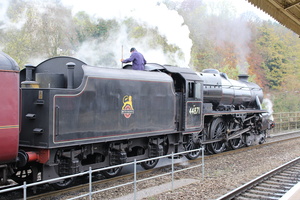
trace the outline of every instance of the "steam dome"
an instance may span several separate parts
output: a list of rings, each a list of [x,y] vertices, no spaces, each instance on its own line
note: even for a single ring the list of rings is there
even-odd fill
[[[0,70],[19,70],[19,67],[15,60],[13,59],[9,56],[3,52],[0,51]]]

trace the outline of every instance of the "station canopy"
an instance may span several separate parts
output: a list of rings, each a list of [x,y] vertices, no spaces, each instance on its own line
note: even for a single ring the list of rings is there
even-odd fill
[[[300,36],[300,0],[246,0],[255,6],[262,10],[268,14],[284,26],[290,29],[294,32]]]

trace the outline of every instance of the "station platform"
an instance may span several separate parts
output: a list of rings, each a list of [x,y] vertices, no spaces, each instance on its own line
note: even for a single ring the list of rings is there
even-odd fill
[[[286,194],[279,199],[280,200],[300,200],[300,182],[298,182],[295,186],[290,189]]]

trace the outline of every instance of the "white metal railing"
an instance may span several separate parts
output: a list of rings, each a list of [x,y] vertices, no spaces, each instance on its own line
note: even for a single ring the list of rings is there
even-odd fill
[[[25,181],[23,185],[16,186],[11,188],[0,190],[0,194],[3,193],[20,189],[23,189],[23,199],[26,200],[27,198],[27,188],[43,184],[60,181],[66,179],[84,175],[89,175],[89,191],[82,195],[71,198],[68,200],[73,200],[85,197],[87,197],[91,200],[93,195],[98,193],[117,188],[133,184],[134,194],[134,200],[136,200],[137,196],[137,183],[148,180],[157,178],[171,174],[172,180],[171,190],[173,191],[174,187],[174,173],[180,172],[186,170],[202,166],[202,179],[204,179],[204,172],[205,168],[204,163],[204,147],[201,148],[197,149],[178,153],[174,153],[158,157],[142,160],[137,161],[136,159],[132,162],[122,164],[93,170],[92,171],[91,166],[88,171],[76,174],[66,176],[48,180],[27,184]],[[134,169],[134,180],[130,182],[99,190],[95,191],[92,190],[92,173],[98,172],[115,168],[120,167],[128,166],[129,165],[133,165]],[[137,180],[137,164],[157,159],[165,158],[167,157],[171,157],[171,172],[169,172],[146,178]],[[177,170],[174,169],[174,156],[181,155],[197,151],[201,151],[202,156],[202,160],[201,164],[196,165]]]

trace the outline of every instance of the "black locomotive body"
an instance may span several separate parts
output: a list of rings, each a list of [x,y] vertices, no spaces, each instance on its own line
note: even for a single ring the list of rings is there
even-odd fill
[[[208,153],[218,153],[230,148],[234,149],[264,142],[266,135],[266,130],[270,128],[270,123],[266,118],[266,111],[262,110],[260,105],[263,95],[260,87],[244,79],[239,81],[228,79],[226,75],[214,70],[210,70],[197,74],[192,69],[156,64],[147,64],[144,71],[130,70],[130,64],[121,69],[89,66],[79,60],[69,57],[57,57],[45,61],[36,67],[28,66],[20,72],[21,100],[21,127],[19,143],[19,152],[15,162],[7,167],[5,174],[21,183],[25,181],[37,181],[40,173],[40,179],[44,180],[85,171],[90,167],[94,169],[129,162],[135,159],[139,160],[199,148],[204,144]],[[115,176],[120,172],[121,168],[102,172],[107,177]],[[158,160],[141,163],[144,169],[154,168]],[[68,179],[54,184],[59,187],[69,186],[73,179]],[[187,159],[196,159],[201,152],[194,152],[186,155]]]
[[[22,97],[24,97],[22,126],[24,127],[21,132],[20,145],[32,147],[53,148],[93,143],[119,140],[149,136],[154,136],[164,134],[173,133],[177,130],[174,122],[175,116],[175,109],[176,99],[172,84],[173,82],[170,76],[163,73],[152,73],[115,69],[109,69],[87,66],[82,66],[84,73],[82,78],[82,82],[78,88],[26,88],[22,89]],[[37,137],[27,137],[33,134]],[[33,115],[34,118],[26,117]]]

